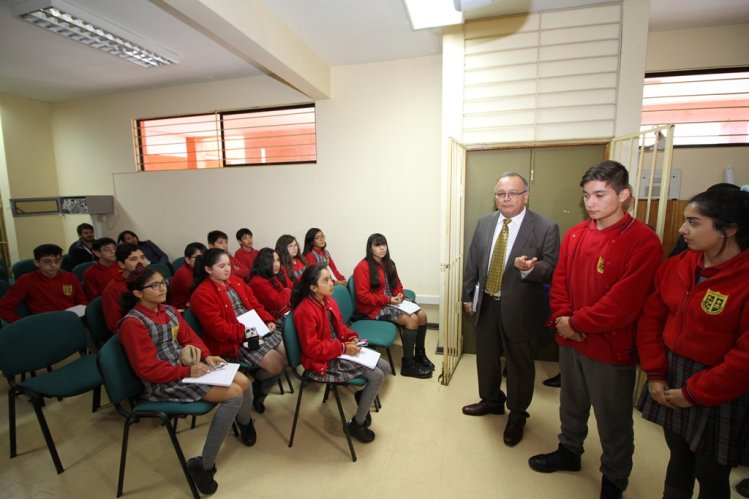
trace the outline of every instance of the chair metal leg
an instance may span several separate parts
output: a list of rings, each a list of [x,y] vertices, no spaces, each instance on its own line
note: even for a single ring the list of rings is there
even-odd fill
[[[302,397],[304,388],[306,383],[303,377],[300,384],[297,402],[293,420],[291,432],[288,446],[292,447],[294,439],[296,427],[299,415]]]
[[[326,386],[324,394],[323,401],[321,402],[325,403],[327,400],[329,396],[330,388],[331,384],[327,383]]]
[[[46,443],[50,453],[58,475],[65,471],[62,465],[44,415],[42,409],[41,403],[40,402],[42,397],[35,394],[31,394],[30,398]]]
[[[281,396],[282,395],[285,393],[283,383],[279,375],[277,378],[277,382],[280,392]]]
[[[16,426],[15,407],[15,403],[16,391],[11,386],[8,393],[9,419],[9,428],[10,450],[10,458],[15,458],[17,454],[16,439]]]
[[[92,395],[92,412],[96,412],[101,406],[101,386],[94,388]]]
[[[117,491],[117,498],[121,497],[123,492],[126,460],[128,444],[129,431],[130,425],[137,423],[137,419],[132,419],[128,416],[125,420],[121,450],[121,455],[119,471]]]
[[[335,384],[328,383],[328,387],[331,387],[335,397],[338,409],[344,432],[346,436],[353,462],[356,462],[357,458],[353,445],[351,437],[346,420],[342,407],[339,394],[337,388]]]
[[[390,365],[391,370],[391,374],[396,377],[396,370],[394,365],[392,356],[391,351],[389,347],[386,347],[386,352],[388,357],[388,361]]]
[[[200,499],[199,493],[190,475],[187,467],[187,463],[176,435],[176,432],[169,419],[167,416],[162,416],[162,425],[166,428],[171,440],[181,466],[192,493],[194,499]]]
[[[191,425],[191,429],[194,429],[196,425],[196,420],[197,416],[193,415],[192,418]],[[176,429],[176,419],[175,421],[175,431]]]
[[[284,368],[284,374],[286,378],[288,384],[289,390],[289,392],[293,394],[294,393],[294,389],[290,378],[288,373],[288,369],[286,368]]]
[[[379,412],[379,411],[382,406],[379,397],[379,395],[376,395],[374,402],[375,412]]]

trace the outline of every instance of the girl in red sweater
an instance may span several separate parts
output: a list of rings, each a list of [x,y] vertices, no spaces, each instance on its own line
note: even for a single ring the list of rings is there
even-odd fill
[[[431,378],[435,365],[426,357],[425,342],[427,316],[423,308],[411,314],[397,308],[405,299],[402,285],[397,272],[395,264],[391,259],[386,238],[382,234],[376,233],[369,236],[366,245],[366,256],[355,268],[354,277],[357,312],[373,319],[390,321],[402,327],[403,354],[401,375],[419,378]]]
[[[358,344],[358,336],[343,323],[340,312],[333,297],[334,282],[326,266],[318,264],[306,268],[292,293],[293,322],[296,329],[301,349],[303,366],[317,382],[342,382],[362,375],[368,380],[364,389],[356,393],[357,411],[347,426],[351,436],[364,443],[374,441],[375,435],[369,427],[371,423],[370,406],[374,401],[385,377],[391,372],[388,362],[380,358],[373,369],[349,360],[338,358],[341,354],[355,355],[362,349]]]
[[[260,413],[265,412],[264,399],[287,363],[281,333],[276,330],[275,319],[256,298],[252,291],[243,280],[232,275],[232,266],[227,252],[218,248],[209,248],[195,263],[196,278],[190,300],[190,307],[203,328],[203,340],[212,351],[231,359],[239,359],[260,367],[253,374],[254,409]],[[254,309],[271,332],[262,337],[259,349],[249,351],[246,339],[246,327],[236,317]]]
[[[327,248],[326,238],[323,232],[318,228],[310,228],[305,235],[304,251],[303,254],[309,265],[322,264],[327,267],[334,280],[334,284],[346,286],[346,279],[338,270]]]
[[[275,320],[277,329],[281,330],[284,318],[290,309],[291,289],[284,274],[280,270],[280,261],[277,253],[272,248],[262,248],[254,260],[251,274],[250,287],[258,300],[271,314]]]
[[[256,436],[251,416],[252,398],[249,381],[242,373],[237,373],[231,385],[224,387],[181,382],[181,378],[202,376],[225,361],[221,357],[213,355],[182,318],[177,310],[165,304],[168,283],[160,273],[141,265],[127,276],[128,293],[124,295],[123,304],[129,311],[121,321],[119,327],[119,339],[137,376],[143,381],[145,399],[155,401],[191,402],[201,400],[218,403],[201,455],[188,460],[188,471],[201,493],[213,494],[219,486],[214,479],[216,456],[235,419],[240,429],[242,442],[248,446],[254,445]]]
[[[279,237],[275,246],[275,250],[279,257],[281,265],[281,270],[285,275],[290,288],[293,287],[293,283],[297,281],[308,264],[306,260],[301,257],[299,244],[293,236],[286,234]]]
[[[662,426],[670,453],[665,480],[664,498],[692,498],[695,479],[699,482],[699,499],[726,499],[730,497],[729,475],[732,467],[749,464],[749,321],[749,202],[749,194],[736,189],[716,189],[697,194],[684,209],[685,222],[679,230],[690,249],[665,261],[656,272],[653,292],[647,301],[638,325],[637,343],[642,369],[647,375],[647,385],[637,405],[645,418]]]

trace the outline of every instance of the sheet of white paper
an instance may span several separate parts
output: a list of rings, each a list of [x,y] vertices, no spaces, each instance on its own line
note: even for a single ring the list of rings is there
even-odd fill
[[[230,386],[239,368],[239,363],[228,363],[222,367],[215,369],[200,377],[187,377],[182,379],[182,383],[192,383],[205,384],[219,386]]]
[[[253,309],[237,317],[238,321],[244,325],[248,329],[254,327],[260,337],[267,335],[270,331],[266,324],[262,320],[254,309]]]
[[[366,348],[362,348],[359,353],[355,356],[344,354],[340,355],[339,358],[349,360],[366,366],[372,369],[376,366],[378,360],[381,354],[375,350],[370,349]]]
[[[477,283],[474,289],[474,291],[472,303],[471,308],[473,313],[475,313],[477,309],[478,305],[479,295],[479,284]]]
[[[76,305],[65,309],[69,311],[76,313],[79,317],[84,317],[85,315],[86,306],[84,305]]]
[[[409,314],[415,313],[422,308],[416,303],[404,300],[400,304],[394,305],[396,307],[400,309]]]

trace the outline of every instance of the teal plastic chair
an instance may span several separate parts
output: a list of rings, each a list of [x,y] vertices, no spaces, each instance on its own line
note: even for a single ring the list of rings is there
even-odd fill
[[[80,283],[83,284],[84,280],[84,274],[86,270],[90,267],[96,263],[92,261],[90,262],[85,262],[77,265],[73,268],[72,272],[77,276]]]
[[[61,266],[62,270],[69,271],[67,272],[72,272],[74,266],[73,261],[70,255],[66,253],[62,255],[62,261]]]
[[[172,268],[175,273],[181,266],[185,264],[185,257],[180,257],[171,262],[171,264]]]
[[[287,357],[289,365],[295,373],[298,373],[298,368],[301,364],[301,349],[295,327],[293,321],[293,311],[286,315],[284,322],[283,336]],[[323,403],[327,398],[328,392],[332,391],[334,394],[343,430],[346,436],[352,459],[355,463],[357,458],[342,406],[337,386],[344,385],[361,387],[365,386],[367,382],[366,378],[360,376],[341,383],[326,382],[326,389]],[[302,398],[305,387],[312,383],[321,383],[311,377],[311,373],[305,369],[300,377],[300,384],[288,447],[292,447],[294,442],[295,432],[299,416]]]
[[[99,407],[101,379],[94,356],[84,356],[52,371],[43,373],[16,383],[16,376],[28,372],[34,372],[62,361],[86,348],[86,332],[78,316],[72,312],[56,311],[32,315],[12,323],[0,329],[0,368],[11,386],[8,393],[9,413],[10,458],[17,456],[16,435],[15,400],[20,396],[29,396],[58,475],[64,471],[43,412],[44,398],[65,398],[93,391],[92,413]]]
[[[0,259],[0,280],[3,280],[8,281],[9,279],[9,273],[8,269],[7,264],[3,259]]]
[[[22,275],[36,271],[38,269],[34,263],[33,259],[24,259],[14,262],[11,268],[11,271],[15,280],[18,280]]]
[[[185,403],[177,402],[154,402],[141,399],[144,388],[140,379],[135,375],[116,334],[106,342],[97,354],[96,362],[109,397],[117,413],[125,418],[117,490],[117,497],[122,497],[130,427],[145,418],[156,418],[167,431],[184,474],[194,498],[198,499],[200,495],[189,474],[185,458],[176,434],[176,422],[178,418],[194,417],[206,414],[212,410],[216,404],[203,401]]]
[[[112,336],[112,332],[107,327],[103,311],[102,301],[102,297],[97,297],[87,305],[85,312],[85,316],[89,331],[91,342],[96,351]]]
[[[366,319],[356,320],[352,320],[355,308],[354,301],[350,292],[346,287],[339,285],[335,285],[333,297],[338,306],[342,316],[342,320],[349,325],[349,328],[356,332],[360,338],[366,338],[368,342],[368,346],[378,348],[384,348],[386,351],[392,374],[395,375],[395,369],[390,348],[394,342],[397,335],[398,329],[396,325],[390,322],[386,321]],[[353,276],[349,281],[349,287],[353,287]]]

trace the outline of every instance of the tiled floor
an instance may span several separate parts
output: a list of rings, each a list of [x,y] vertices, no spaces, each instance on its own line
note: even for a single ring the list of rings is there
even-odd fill
[[[217,460],[218,497],[267,498],[494,498],[501,499],[550,498],[559,499],[598,498],[600,479],[598,468],[600,448],[594,423],[590,430],[581,473],[538,474],[528,468],[527,459],[531,455],[556,449],[558,428],[558,389],[546,388],[540,382],[557,371],[555,363],[538,362],[536,391],[523,441],[515,448],[507,448],[500,439],[507,416],[466,417],[459,411],[463,405],[477,400],[475,356],[464,355],[449,386],[441,386],[436,378],[420,380],[398,376],[387,378],[381,393],[383,411],[373,414],[373,427],[378,436],[372,444],[354,443],[359,460],[352,464],[333,399],[322,405],[322,387],[314,386],[305,395],[294,447],[288,449],[288,439],[297,394],[270,394],[265,415],[255,415],[259,443],[247,449],[233,436],[228,437]],[[17,402],[19,457],[9,460],[7,409],[0,411],[0,498],[79,497],[115,497],[123,419],[108,406],[90,414],[90,394],[63,401],[49,400],[45,411],[66,472],[57,476],[30,406],[24,399]],[[189,497],[189,491],[165,431],[148,420],[132,427],[123,497],[156,498]],[[660,498],[667,454],[660,429],[635,415],[636,450],[634,471],[625,498]],[[202,417],[193,431],[182,423],[179,439],[188,457],[199,454],[211,416]],[[348,418],[354,409],[354,399],[347,390],[342,399]],[[739,468],[732,474],[732,484],[749,476],[748,468]],[[429,332],[429,351],[434,351],[438,334]],[[6,401],[7,386],[3,382],[0,395]],[[400,358],[400,347],[395,346],[394,357]],[[442,358],[433,354],[432,360],[439,364]]]

